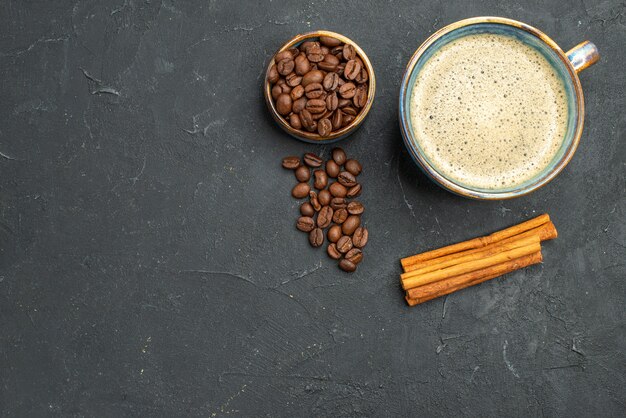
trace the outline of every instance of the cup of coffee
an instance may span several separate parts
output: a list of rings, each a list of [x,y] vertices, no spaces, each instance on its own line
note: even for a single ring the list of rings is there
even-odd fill
[[[565,52],[551,39],[539,30],[518,21],[497,17],[476,17],[456,22],[437,31],[420,46],[409,62],[403,78],[400,94],[400,124],[405,145],[420,168],[433,180],[446,189],[463,196],[486,200],[507,199],[527,194],[545,185],[563,170],[574,154],[582,134],[584,119],[584,101],[582,89],[577,73],[598,61],[599,55],[596,46],[586,41]]]

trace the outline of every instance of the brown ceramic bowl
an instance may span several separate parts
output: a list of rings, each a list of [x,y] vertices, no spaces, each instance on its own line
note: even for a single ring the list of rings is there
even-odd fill
[[[310,132],[303,130],[294,129],[285,118],[278,113],[271,95],[271,86],[267,79],[267,75],[270,69],[275,62],[273,57],[270,61],[267,67],[266,74],[263,85],[265,101],[274,119],[282,129],[294,137],[303,141],[313,143],[328,143],[340,140],[346,137],[352,133],[361,125],[371,108],[375,94],[376,81],[372,65],[364,51],[354,42],[348,38],[340,34],[333,32],[321,30],[297,35],[282,46],[276,53],[284,51],[295,46],[299,46],[302,42],[313,40],[318,40],[320,36],[326,36],[338,39],[344,43],[353,45],[359,57],[365,65],[369,77],[368,98],[366,104],[351,123],[325,137],[320,136],[317,132]]]

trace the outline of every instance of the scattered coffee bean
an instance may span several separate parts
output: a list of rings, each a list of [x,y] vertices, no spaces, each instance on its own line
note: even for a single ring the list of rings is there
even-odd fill
[[[348,217],[348,213],[346,209],[342,208],[340,208],[335,211],[333,215],[333,222],[339,225],[340,224],[344,223],[345,221]]]
[[[338,175],[340,171],[339,165],[333,160],[330,160],[326,162],[326,166],[325,167],[327,175],[332,178],[336,178]],[[299,165],[299,161],[298,159],[298,163]]]
[[[312,153],[306,153],[303,158],[304,162],[304,163],[310,167],[316,168],[321,166],[323,161],[320,157]]]
[[[313,218],[311,217],[305,216],[301,216],[303,217],[298,218],[296,225],[297,229],[304,232],[308,232],[312,231],[315,227],[315,222]]]
[[[356,265],[360,263],[362,261],[363,255],[361,249],[357,248],[353,248],[345,254],[345,259],[350,261],[351,262]]]
[[[310,202],[315,211],[320,211],[322,206],[321,205],[319,202],[317,194],[315,191],[311,191],[309,192]]]
[[[352,262],[349,260],[344,258],[339,262],[339,266],[343,271],[348,272],[354,272],[356,269],[356,265]]]
[[[275,55],[273,63],[266,74],[276,112],[286,120],[293,129],[312,133],[316,132],[322,138],[332,137],[333,133],[351,124],[367,103],[369,92],[369,74],[362,59],[353,45],[344,43],[338,39],[320,36],[319,41],[312,39]],[[354,109],[349,113],[337,110],[347,107]]]
[[[347,189],[344,186],[337,182],[334,182],[329,186],[329,190],[331,194],[335,197],[345,197],[347,193]]]
[[[310,188],[308,184],[308,183],[301,182],[296,185],[292,190],[292,196],[295,198],[300,199],[305,197],[309,194]]]
[[[341,253],[338,251],[335,243],[330,243],[327,248],[327,254],[333,259],[337,260],[341,258]]]
[[[358,227],[354,232],[352,238],[354,246],[357,247],[361,248],[365,246],[367,244],[368,240],[368,231],[366,228],[362,227]]]
[[[342,253],[346,253],[353,248],[353,245],[352,240],[350,236],[344,235],[336,242],[338,251]]]
[[[315,211],[313,207],[310,202],[304,202],[300,207],[300,213],[304,216],[309,217],[313,217],[315,213]]]
[[[338,241],[341,238],[342,234],[341,227],[338,225],[334,225],[329,228],[329,229],[327,233],[327,237],[330,242],[334,243]]]
[[[347,208],[348,213],[352,215],[359,215],[363,213],[364,211],[364,207],[360,202],[356,201],[351,201],[353,202],[348,203]]]
[[[353,234],[356,229],[360,226],[360,217],[356,215],[350,215],[344,222],[342,225],[342,231],[344,235],[348,235],[349,236]]]
[[[329,191],[325,189],[324,190],[320,190],[318,193],[318,197],[319,203],[323,206],[325,206],[330,205],[332,197]]]
[[[351,198],[357,197],[360,195],[362,186],[358,183],[352,187],[348,189],[346,196],[346,197]]]
[[[362,169],[361,165],[358,161],[353,159],[350,159],[345,162],[345,170],[349,172],[355,176],[357,176],[361,173]]]
[[[345,171],[341,171],[337,177],[337,181],[344,186],[350,188],[348,187],[352,187],[357,184],[356,183],[356,179],[355,179],[354,175],[349,172]]]
[[[309,235],[309,239],[310,245],[314,247],[318,247],[322,245],[324,240],[324,235],[322,229],[318,227],[310,231]]]
[[[336,210],[347,207],[347,203],[345,198],[337,197],[333,197],[335,198],[332,198],[330,206],[335,210]]]
[[[328,240],[327,252],[330,257],[339,261],[339,267],[344,271],[353,272],[362,260],[363,256],[362,248],[367,244],[369,236],[366,228],[361,226],[361,214],[365,211],[362,202],[348,200],[361,194],[361,184],[357,182],[356,176],[363,170],[357,160],[347,158],[345,153],[340,147],[332,150],[332,159],[327,160],[323,168],[324,161],[317,154],[307,153],[301,159],[295,156],[284,157],[282,163],[284,168],[293,170],[298,182],[292,190],[292,195],[299,200],[309,195],[309,200],[301,204],[299,208],[301,216],[297,219],[296,228],[309,234],[309,243],[314,247],[320,247]],[[305,109],[297,116],[310,116],[314,125],[319,123],[325,118],[316,119]],[[292,51],[294,57],[302,56],[300,50]],[[328,48],[319,44],[310,46],[314,51],[316,47]],[[312,189],[309,182],[313,176],[313,185],[316,190]],[[338,179],[334,182],[329,182],[329,177]],[[327,110],[323,115],[333,113]]]
[[[337,165],[341,166],[346,163],[347,157],[345,151],[341,148],[334,148],[332,151],[332,158]]]
[[[322,229],[328,227],[330,224],[333,218],[333,210],[330,206],[325,206],[321,208],[317,217],[317,226]]]
[[[284,158],[283,157],[282,164],[283,168],[292,170],[297,169],[300,165],[300,158],[295,156],[289,156]]]
[[[295,175],[296,179],[300,182],[307,182],[310,178],[311,174],[309,168],[305,166],[299,166],[295,171]]]

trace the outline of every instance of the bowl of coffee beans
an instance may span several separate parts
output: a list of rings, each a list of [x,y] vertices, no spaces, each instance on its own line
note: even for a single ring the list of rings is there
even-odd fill
[[[372,105],[375,93],[375,77],[371,63],[361,48],[351,40],[343,35],[327,31],[316,31],[298,35],[282,46],[272,58],[268,66],[264,86],[264,94],[267,105],[273,117],[282,129],[298,139],[313,143],[326,143],[343,139],[356,130],[364,120]]]

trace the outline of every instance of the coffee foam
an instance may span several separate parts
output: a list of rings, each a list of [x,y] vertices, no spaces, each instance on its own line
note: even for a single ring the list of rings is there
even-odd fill
[[[410,115],[414,136],[430,162],[444,176],[470,187],[485,189],[503,189],[517,186],[539,174],[552,160],[560,148],[567,128],[568,110],[565,88],[556,71],[542,54],[513,37],[491,34],[477,34],[459,38],[440,48],[423,66],[416,79],[410,102]]]

